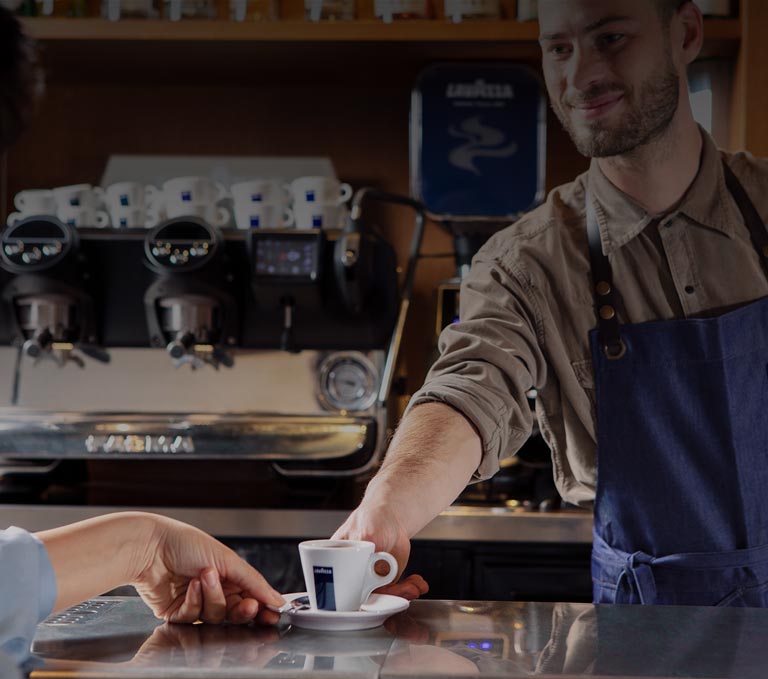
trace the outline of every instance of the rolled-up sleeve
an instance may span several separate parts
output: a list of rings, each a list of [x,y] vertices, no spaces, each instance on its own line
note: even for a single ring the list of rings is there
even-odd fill
[[[21,664],[29,655],[30,645],[35,632],[36,625],[50,614],[54,606],[57,594],[55,575],[45,547],[40,540],[22,529],[13,527],[0,532],[0,649]]]
[[[439,342],[440,356],[431,369],[423,386],[411,399],[406,414],[413,408],[424,403],[439,402],[450,406],[466,417],[474,426],[482,440],[483,450],[481,462],[475,474],[475,480],[486,480],[498,471],[500,460],[515,454],[531,434],[534,417],[527,399],[527,393],[545,382],[546,364],[537,338],[541,326],[533,292],[524,274],[509,263],[477,256],[467,278],[462,283],[460,295],[460,321],[449,326],[442,332]]]

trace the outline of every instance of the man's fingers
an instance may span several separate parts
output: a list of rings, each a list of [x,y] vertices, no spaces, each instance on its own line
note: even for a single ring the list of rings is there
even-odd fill
[[[412,575],[402,581],[388,585],[378,589],[377,592],[401,597],[410,600],[416,599],[425,594],[429,591],[429,587],[425,580],[420,575]]]
[[[202,605],[202,593],[200,580],[196,579],[192,579],[188,584],[186,593],[183,601],[179,607],[166,616],[166,621],[177,623],[193,623],[199,619]]]
[[[218,572],[212,568],[208,568],[203,571],[201,575],[203,600],[200,618],[207,623],[218,624],[224,621],[226,614],[226,601],[219,577]]]
[[[259,624],[272,626],[277,624],[280,619],[280,615],[268,609],[264,608],[261,609],[256,617],[256,622]]]

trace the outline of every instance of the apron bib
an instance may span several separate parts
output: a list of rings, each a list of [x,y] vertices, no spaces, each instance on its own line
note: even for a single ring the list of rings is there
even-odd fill
[[[768,348],[768,297],[716,318],[673,320],[618,326],[611,266],[602,249],[594,202],[587,192],[587,221],[598,326],[590,335],[596,385],[598,467],[592,564],[593,591],[595,603],[768,606]],[[768,254],[768,231],[735,175],[724,165],[727,185],[739,205],[765,271]]]

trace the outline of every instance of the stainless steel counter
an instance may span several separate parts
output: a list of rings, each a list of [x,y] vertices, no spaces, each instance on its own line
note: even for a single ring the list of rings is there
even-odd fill
[[[503,542],[574,543],[591,543],[592,517],[590,513],[582,511],[561,511],[544,513],[502,508],[450,507],[415,537],[420,540],[442,540]],[[343,511],[299,510],[144,508],[194,525],[219,538],[321,538],[330,536],[348,515]],[[86,506],[0,505],[0,529],[15,525],[30,531],[40,531],[109,512],[132,509],[128,507]]]
[[[41,679],[92,677],[174,679],[341,677],[348,679],[421,679],[427,677],[497,677],[513,679],[524,677],[687,677],[693,679],[764,679],[768,670],[768,609],[596,606],[585,604],[419,601],[377,629],[352,633],[309,632],[284,624],[275,628],[160,624],[139,599],[103,598],[101,608],[93,613],[59,617],[56,624],[41,624],[33,646],[37,668],[30,676]]]

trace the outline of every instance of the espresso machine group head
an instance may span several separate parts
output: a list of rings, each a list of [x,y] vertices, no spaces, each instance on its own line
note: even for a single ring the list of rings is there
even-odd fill
[[[2,271],[2,291],[3,307],[0,317],[2,332],[5,342],[18,344],[26,355],[36,360],[50,359],[62,366],[69,362],[84,366],[83,355],[102,362],[109,362],[109,355],[98,346],[98,329],[89,263],[86,256],[80,249],[78,235],[75,229],[55,219],[32,217],[19,222],[5,230],[0,238],[0,267]]]
[[[222,233],[216,228],[196,218],[178,218],[160,224],[147,235],[145,241],[145,260],[155,279],[143,295],[151,346],[165,347],[176,366],[189,365],[195,369],[207,364],[217,368],[221,365],[230,368],[233,364],[231,349],[238,343],[238,309],[233,290],[235,278],[226,255]]]

